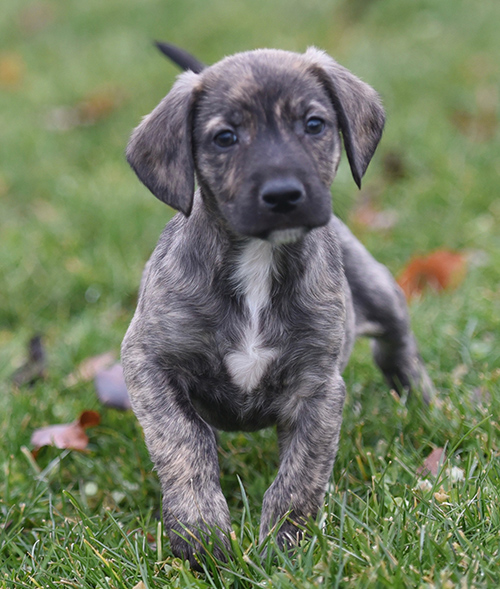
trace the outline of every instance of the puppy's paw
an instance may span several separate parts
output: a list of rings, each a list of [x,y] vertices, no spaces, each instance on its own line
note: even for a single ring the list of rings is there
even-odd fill
[[[171,549],[174,555],[184,560],[188,560],[193,570],[202,570],[202,562],[211,559],[222,561],[227,561],[231,551],[230,546],[230,530],[215,526],[208,526],[205,522],[199,521],[194,524],[184,525],[179,523],[174,524],[169,530],[169,534]]]
[[[305,536],[305,532],[303,528],[296,525],[296,523],[290,520],[286,520],[282,525],[279,530],[276,537],[276,543],[281,551],[288,553],[292,550],[292,552]]]
[[[396,390],[400,397],[413,391],[419,393],[426,404],[430,404],[436,395],[436,391],[423,362],[419,354],[413,337],[408,340],[407,346],[402,346],[395,350],[389,350],[383,343],[376,340],[372,341],[372,349],[375,362],[381,370],[390,388]]]
[[[290,558],[293,556],[300,542],[308,535],[302,526],[298,526],[292,521],[286,520],[281,526],[276,534],[274,543],[272,540],[272,533],[261,543],[260,556],[262,563],[267,564],[271,563],[275,565],[279,563],[278,553],[283,553]]]

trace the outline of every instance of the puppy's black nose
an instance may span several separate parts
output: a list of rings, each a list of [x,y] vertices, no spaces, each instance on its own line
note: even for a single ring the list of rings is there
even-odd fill
[[[272,179],[265,182],[262,187],[260,193],[260,197],[265,207],[276,213],[288,213],[296,209],[297,205],[305,198],[305,191],[304,187],[300,181],[294,178],[283,178],[279,179]]]

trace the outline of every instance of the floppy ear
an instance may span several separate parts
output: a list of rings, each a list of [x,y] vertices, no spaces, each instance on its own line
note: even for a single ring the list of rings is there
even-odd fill
[[[171,91],[150,114],[146,116],[138,127],[134,130],[127,148],[127,160],[139,178],[157,198],[188,216],[192,207],[194,191],[194,165],[191,136],[192,112],[199,76],[190,71],[179,76]]]
[[[339,125],[352,174],[356,184],[360,187],[362,178],[369,164],[381,137],[385,120],[385,113],[379,96],[375,90],[355,76],[325,53],[311,46],[305,53],[305,57],[325,84],[337,113]]]

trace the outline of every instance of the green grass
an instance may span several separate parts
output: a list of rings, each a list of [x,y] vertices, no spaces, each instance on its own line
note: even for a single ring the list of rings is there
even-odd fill
[[[4,0],[0,16],[0,509],[0,587],[133,588],[141,579],[146,587],[498,587],[500,583],[500,423],[500,293],[499,106],[500,4],[485,0],[416,0],[284,1],[128,0],[40,2],[44,12],[33,19],[33,3]],[[177,72],[150,45],[155,38],[178,43],[209,63],[235,51],[266,45],[301,51],[310,43],[321,47],[379,90],[389,114],[384,138],[364,181],[363,193],[373,195],[381,208],[397,210],[399,220],[390,231],[363,230],[359,236],[374,254],[397,274],[411,256],[442,248],[464,251],[470,260],[465,281],[454,291],[427,294],[410,305],[414,328],[431,375],[439,390],[439,402],[429,409],[414,399],[406,405],[392,398],[371,363],[367,342],[359,342],[345,374],[348,391],[339,453],[325,507],[310,527],[311,539],[299,547],[294,557],[279,556],[275,563],[261,562],[256,541],[261,497],[277,472],[277,452],[274,431],[220,436],[222,486],[228,500],[241,554],[228,564],[208,562],[206,572],[198,574],[172,555],[158,520],[161,493],[134,416],[99,407],[91,382],[67,388],[65,378],[83,358],[118,348],[134,309],[141,270],[171,212],[147,193],[127,167],[123,155],[130,129],[166,94]],[[89,431],[90,445],[86,454],[43,448],[34,463],[27,449],[35,427],[74,420],[83,409],[100,409],[102,424]],[[14,389],[8,377],[23,360],[26,342],[34,332],[43,332],[49,357],[48,378],[31,388]],[[95,93],[113,98],[115,108],[93,124],[60,131],[53,130],[54,108],[72,108]],[[345,219],[359,198],[345,160],[333,189],[335,209]],[[446,447],[447,458],[438,477],[424,484],[416,470],[434,447]],[[403,178],[390,177],[383,164],[395,152],[405,165]],[[2,85],[2,61],[19,65],[18,82]]]

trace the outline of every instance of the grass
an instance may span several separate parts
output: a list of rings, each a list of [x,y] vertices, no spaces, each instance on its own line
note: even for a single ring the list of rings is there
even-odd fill
[[[0,259],[0,587],[134,588],[141,580],[146,588],[175,587],[498,587],[500,583],[500,425],[500,241],[498,97],[500,38],[497,34],[500,6],[486,0],[419,0],[404,4],[395,0],[237,2],[193,0],[24,2],[4,0],[0,17],[0,217],[2,245]],[[465,281],[454,291],[426,294],[411,305],[414,328],[431,375],[440,392],[438,404],[425,409],[416,398],[405,404],[391,397],[371,363],[367,342],[359,342],[345,375],[348,391],[339,453],[324,509],[310,526],[311,538],[291,557],[280,555],[275,563],[261,562],[255,539],[262,496],[277,471],[275,432],[221,435],[220,456],[223,489],[230,506],[239,552],[229,564],[210,562],[200,575],[172,555],[158,520],[160,491],[134,415],[100,408],[91,382],[67,388],[65,378],[83,358],[118,348],[134,308],[142,268],[171,212],[142,188],[124,162],[123,151],[131,129],[168,91],[176,72],[150,45],[155,38],[177,42],[209,63],[233,51],[266,45],[301,51],[311,43],[325,49],[381,92],[388,114],[386,133],[358,196],[344,160],[333,190],[335,210],[347,220],[360,198],[369,194],[382,209],[397,210],[397,225],[386,231],[357,228],[359,236],[374,254],[397,274],[411,256],[445,247],[466,252],[469,262]],[[74,420],[84,408],[101,411],[102,424],[91,431],[88,453],[43,448],[34,462],[28,450],[31,433],[37,426]],[[23,360],[26,342],[34,332],[43,332],[49,356],[48,378],[31,388],[14,389],[8,377]],[[447,458],[438,476],[424,479],[417,470],[432,448],[446,447]],[[64,115],[87,112],[88,125],[64,125]],[[388,154],[396,154],[404,173],[396,177],[387,172]]]

